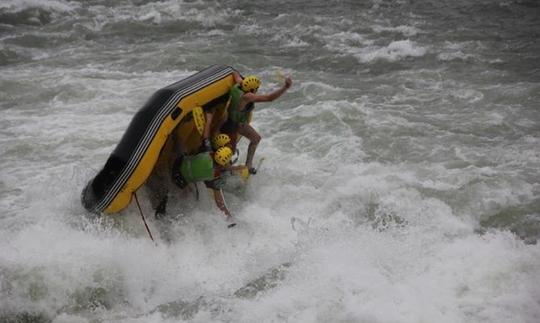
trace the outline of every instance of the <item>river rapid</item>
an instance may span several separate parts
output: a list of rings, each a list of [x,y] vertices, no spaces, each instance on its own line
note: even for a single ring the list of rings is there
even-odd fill
[[[197,322],[364,322],[377,323],[540,322],[540,138],[540,2],[532,0],[264,1],[28,0],[2,0],[0,10],[0,322],[100,323]],[[80,206],[80,191],[104,164],[136,112],[156,90],[214,64],[230,65],[245,75],[256,74],[262,79],[261,93],[282,85],[278,73],[291,74],[294,85],[275,102],[258,104],[252,122],[263,138],[255,155],[266,159],[246,187],[231,181],[224,196],[239,225],[230,230],[205,190],[198,203],[192,195],[173,190],[167,220],[157,221],[144,194],[139,197],[156,242],[150,241],[134,202],[118,216],[92,217]],[[246,141],[240,143],[244,160]]]

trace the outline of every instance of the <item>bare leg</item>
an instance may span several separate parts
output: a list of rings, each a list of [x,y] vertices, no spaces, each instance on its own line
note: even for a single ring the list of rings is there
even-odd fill
[[[169,190],[169,185],[171,182],[171,173],[172,165],[176,156],[174,149],[177,149],[180,154],[181,147],[174,135],[168,138],[165,144],[153,171],[149,177],[145,184],[146,189],[148,190],[150,202],[155,212],[155,217],[158,218],[166,214],[167,199]]]
[[[203,139],[210,138],[211,126],[213,117],[213,113],[206,112],[205,117],[206,115],[206,121],[205,128],[203,134]]]
[[[250,169],[252,168],[252,163],[253,159],[257,146],[261,139],[261,137],[254,128],[247,124],[240,124],[238,130],[239,134],[246,137],[250,142],[248,149],[245,165]]]
[[[149,197],[152,207],[155,211],[155,217],[158,218],[163,216],[166,212],[167,197],[168,193],[168,188],[169,178],[158,170],[153,173],[149,178],[146,183],[146,187],[149,192]]]

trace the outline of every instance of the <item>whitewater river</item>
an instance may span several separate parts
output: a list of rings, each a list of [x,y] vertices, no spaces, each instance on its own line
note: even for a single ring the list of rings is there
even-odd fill
[[[274,1],[4,0],[0,2],[0,322],[77,323],[229,322],[498,323],[540,323],[540,127],[540,1],[528,0]],[[245,75],[258,74],[263,81],[261,93],[280,87],[277,71],[292,75],[294,86],[276,102],[257,104],[252,125],[263,135],[256,157],[266,159],[247,187],[230,181],[225,193],[227,202],[239,225],[229,230],[205,189],[198,203],[192,195],[173,190],[167,219],[155,220],[146,195],[138,196],[157,243],[150,241],[134,202],[118,216],[92,217],[80,204],[80,191],[104,164],[136,112],[156,90],[215,64],[230,65]]]

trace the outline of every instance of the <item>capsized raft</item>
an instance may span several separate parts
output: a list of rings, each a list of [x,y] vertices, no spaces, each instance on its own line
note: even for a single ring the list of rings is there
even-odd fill
[[[128,206],[131,201],[133,193],[146,182],[155,166],[168,138],[172,135],[180,139],[180,144],[187,153],[193,153],[200,147],[202,138],[196,127],[192,112],[195,107],[215,110],[212,124],[219,124],[226,116],[226,107],[229,97],[229,91],[234,82],[233,73],[234,69],[227,66],[211,66],[193,75],[163,88],[154,93],[147,103],[136,113],[119,143],[112,153],[99,173],[92,179],[88,183],[82,191],[81,199],[84,207],[91,212],[113,214],[119,212]]]

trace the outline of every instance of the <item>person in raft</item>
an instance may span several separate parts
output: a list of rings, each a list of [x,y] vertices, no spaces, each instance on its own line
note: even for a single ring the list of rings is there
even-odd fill
[[[290,76],[284,77],[285,84],[278,89],[266,94],[257,94],[261,82],[259,78],[255,76],[249,76],[242,78],[239,73],[234,72],[233,76],[236,84],[231,87],[230,92],[230,103],[228,109],[228,115],[227,119],[221,128],[221,132],[231,134],[229,135],[239,134],[247,138],[250,142],[248,148],[245,166],[246,166],[251,174],[255,174],[257,170],[252,167],[253,159],[257,146],[262,138],[255,129],[249,125],[248,120],[249,113],[254,109],[254,103],[259,102],[271,102],[278,98],[288,90],[292,84]],[[232,139],[236,142],[235,138]]]
[[[175,184],[182,189],[186,188],[191,183],[204,182],[206,187],[212,191],[215,202],[218,208],[225,214],[228,228],[234,227],[236,224],[232,216],[225,203],[222,189],[225,183],[222,176],[225,171],[236,171],[240,166],[231,166],[231,160],[233,153],[230,147],[231,142],[230,137],[225,134],[219,134],[213,137],[212,143],[213,149],[209,151],[206,150],[195,155],[187,156],[181,156],[175,160],[172,173],[172,179]]]

